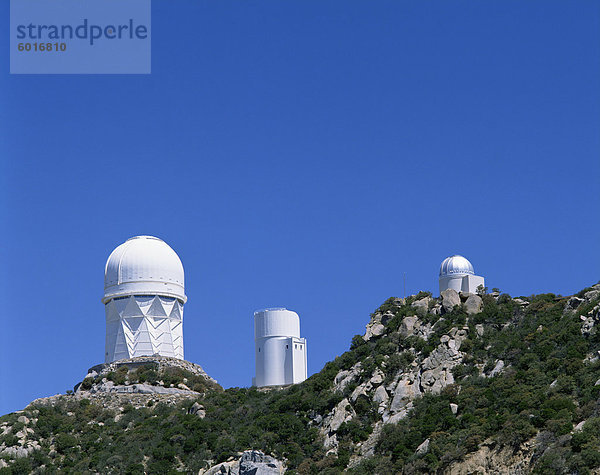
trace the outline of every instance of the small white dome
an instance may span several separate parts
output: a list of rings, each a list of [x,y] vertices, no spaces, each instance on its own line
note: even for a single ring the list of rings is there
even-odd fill
[[[445,259],[442,263],[440,269],[439,273],[440,277],[450,275],[468,275],[466,274],[474,275],[474,269],[472,265],[465,257],[459,255],[455,255]]]
[[[108,258],[105,269],[104,304],[114,297],[133,295],[160,295],[177,298],[185,302],[187,298],[184,292],[184,270],[180,259],[173,249],[161,239],[151,236],[137,236],[129,239],[114,250]]]

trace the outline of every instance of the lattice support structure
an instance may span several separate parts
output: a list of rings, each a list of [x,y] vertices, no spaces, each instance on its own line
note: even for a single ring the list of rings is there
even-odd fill
[[[184,359],[183,344],[183,302],[176,298],[157,295],[134,295],[123,297],[118,297],[110,300],[105,304],[106,320],[106,337],[105,362],[111,362],[117,360],[141,356],[159,355]]]

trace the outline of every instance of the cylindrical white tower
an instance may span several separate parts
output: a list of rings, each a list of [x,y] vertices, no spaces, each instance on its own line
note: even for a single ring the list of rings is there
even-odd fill
[[[307,376],[306,351],[306,340],[300,337],[300,326],[298,313],[282,308],[272,308],[254,312],[256,375],[252,384],[258,387],[294,384],[304,381]]]
[[[182,330],[183,306],[187,299],[184,292],[184,271],[180,259],[170,246],[160,239],[152,236],[136,236],[117,247],[108,258],[105,268],[105,281],[103,302],[105,306],[106,318],[106,336],[105,361],[110,362],[121,359],[143,356],[159,355],[184,359]]]

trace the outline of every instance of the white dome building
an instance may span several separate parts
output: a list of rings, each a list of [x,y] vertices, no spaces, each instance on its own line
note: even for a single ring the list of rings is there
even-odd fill
[[[106,315],[106,335],[105,362],[140,356],[160,355],[184,359],[182,330],[183,306],[187,299],[184,292],[184,270],[180,259],[170,246],[160,239],[152,236],[136,236],[117,247],[108,258],[105,268],[104,302]]]
[[[439,289],[440,293],[448,289],[453,289],[458,292],[463,292],[476,293],[479,286],[485,286],[483,277],[475,275],[474,269],[471,263],[465,258],[459,255],[455,255],[445,259],[441,265],[439,275]]]
[[[266,386],[277,386],[299,383],[307,379],[307,366],[306,339],[300,337],[300,325],[298,313],[282,308],[270,308],[254,312],[256,376],[253,380],[253,386],[261,387]]]

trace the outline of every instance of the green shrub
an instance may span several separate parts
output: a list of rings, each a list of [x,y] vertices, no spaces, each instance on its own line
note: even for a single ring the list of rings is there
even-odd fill
[[[32,470],[32,466],[31,461],[27,458],[18,458],[9,466],[11,473],[17,475],[17,474],[21,475],[30,474]]]
[[[414,299],[415,300],[420,300],[426,297],[432,297],[432,293],[428,291],[419,291],[416,295]]]
[[[77,439],[73,436],[69,434],[65,433],[59,433],[55,439],[55,444],[57,452],[61,453],[65,453],[70,449],[77,445]]]

